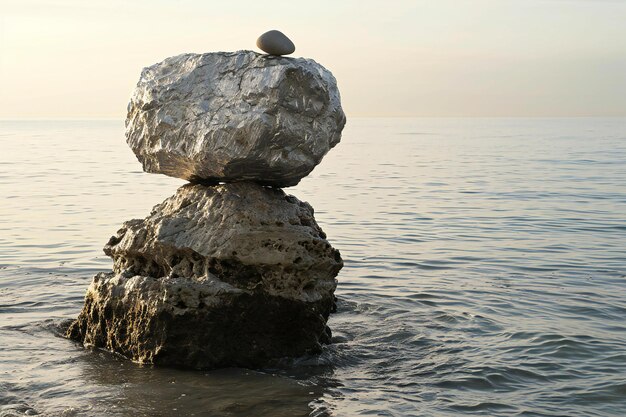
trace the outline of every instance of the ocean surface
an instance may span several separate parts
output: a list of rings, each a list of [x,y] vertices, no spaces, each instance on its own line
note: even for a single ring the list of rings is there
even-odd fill
[[[298,358],[272,369],[250,370],[189,371],[141,366],[109,353],[87,350],[59,336],[59,324],[78,315],[91,276],[112,266],[101,248],[125,220],[147,216],[152,206],[174,193],[184,181],[144,172],[124,142],[123,121],[0,121],[0,416],[286,416],[626,416],[626,119],[349,119],[342,141],[291,193],[315,206],[317,220],[346,262],[338,278],[338,312],[329,319],[335,341],[318,356]]]

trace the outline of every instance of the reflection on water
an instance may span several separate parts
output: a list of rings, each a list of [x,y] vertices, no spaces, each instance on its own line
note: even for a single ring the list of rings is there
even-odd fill
[[[42,414],[73,416],[188,416],[465,415],[621,415],[626,407],[626,292],[626,119],[350,119],[342,142],[313,173],[290,191],[316,208],[316,217],[347,262],[339,277],[339,310],[330,320],[335,342],[320,355],[287,361],[275,369],[199,372],[138,366],[108,353],[86,351],[57,335],[60,324],[77,315],[92,275],[111,266],[100,248],[125,220],[146,216],[152,206],[172,194],[184,181],[145,173],[124,143],[122,122],[0,122],[0,416]]]
[[[211,372],[177,371],[166,369],[144,368],[114,357],[109,354],[100,353],[95,355],[85,355],[80,357],[80,374],[77,379],[88,381],[99,386],[120,387],[114,402],[108,397],[101,406],[95,405],[100,411],[109,406],[108,414],[131,416],[143,415],[147,416],[196,415],[266,415],[305,416],[309,414],[308,404],[324,393],[320,387],[301,385],[296,380],[271,374],[239,369],[223,370]],[[85,394],[94,395],[90,392]]]

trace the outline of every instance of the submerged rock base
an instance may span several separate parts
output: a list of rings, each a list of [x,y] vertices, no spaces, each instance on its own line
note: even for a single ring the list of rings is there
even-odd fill
[[[311,206],[277,189],[268,188],[252,183],[234,183],[215,186],[185,185],[176,194],[155,207],[146,219],[127,221],[105,247],[105,253],[114,259],[113,272],[96,275],[86,294],[83,310],[67,331],[67,336],[85,345],[113,351],[137,362],[207,369],[228,366],[259,367],[271,360],[287,356],[291,357],[320,351],[321,344],[330,342],[330,331],[325,324],[334,305],[335,277],[343,265],[339,252],[331,247],[314,218]]]
[[[306,303],[257,292],[247,292],[226,287],[214,282],[193,282],[179,278],[157,278],[138,276],[127,278],[113,274],[98,274],[87,292],[83,310],[68,331],[68,336],[84,344],[116,352],[136,362],[163,365],[208,369],[220,367],[261,367],[271,359],[319,352],[322,343],[330,343],[330,331],[325,324],[333,304],[332,297]]]

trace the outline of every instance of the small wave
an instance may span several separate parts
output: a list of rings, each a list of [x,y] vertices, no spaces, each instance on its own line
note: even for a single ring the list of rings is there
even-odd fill
[[[506,404],[494,402],[482,402],[469,405],[456,405],[450,406],[450,409],[457,411],[468,412],[493,411],[513,411],[517,409],[516,407]]]

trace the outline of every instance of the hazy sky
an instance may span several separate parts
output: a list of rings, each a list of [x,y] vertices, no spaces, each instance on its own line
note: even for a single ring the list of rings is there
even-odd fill
[[[311,57],[331,70],[337,78],[347,116],[626,116],[626,0],[320,0],[306,1],[166,0],[0,0],[0,118],[123,118],[131,92],[143,67],[180,53],[255,49],[255,39],[265,30],[280,29],[296,43],[296,56]]]

